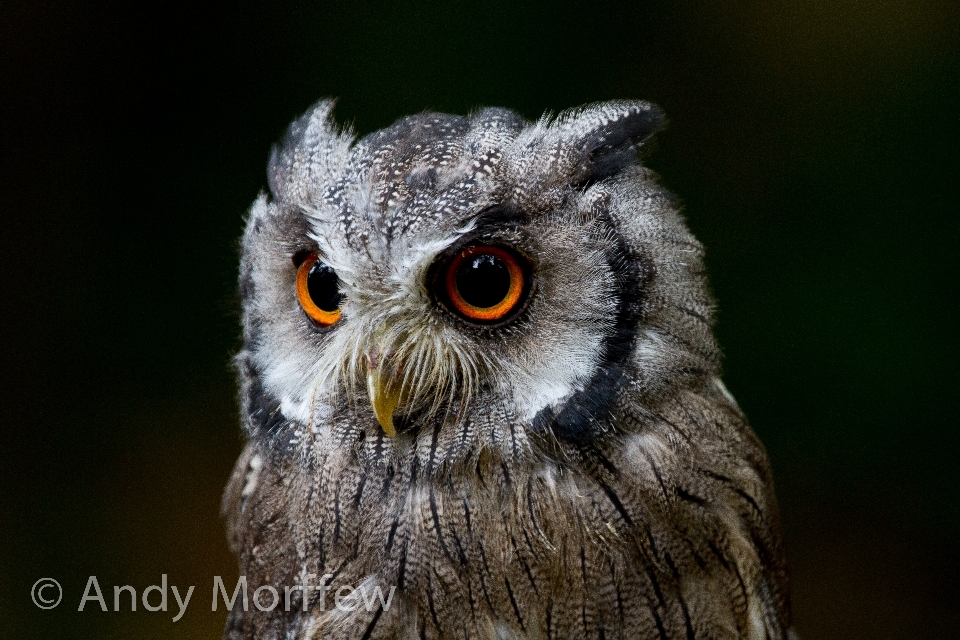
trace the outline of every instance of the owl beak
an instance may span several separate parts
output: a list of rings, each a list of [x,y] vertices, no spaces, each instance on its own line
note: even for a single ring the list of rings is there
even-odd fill
[[[401,392],[399,385],[395,385],[389,372],[384,371],[385,367],[383,361],[372,357],[368,357],[367,378],[367,388],[370,401],[375,414],[384,432],[390,437],[396,437],[396,432],[393,421],[393,414],[400,400]]]

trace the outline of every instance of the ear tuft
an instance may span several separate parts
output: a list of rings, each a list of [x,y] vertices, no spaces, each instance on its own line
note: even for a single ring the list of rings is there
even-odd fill
[[[614,174],[636,163],[638,150],[665,124],[665,118],[661,110],[651,103],[640,101],[612,101],[589,105],[560,114],[554,125],[560,127],[574,147],[581,149],[582,180],[599,180]]]
[[[340,131],[332,118],[332,112],[335,104],[333,100],[324,99],[317,103],[289,126],[281,142],[273,147],[268,165],[268,185],[274,199],[281,202],[308,202],[313,198],[312,188],[320,184],[321,177],[335,169],[335,165],[341,163],[352,141],[351,131]]]

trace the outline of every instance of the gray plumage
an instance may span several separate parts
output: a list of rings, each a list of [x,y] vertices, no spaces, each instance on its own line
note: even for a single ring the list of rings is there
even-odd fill
[[[294,124],[270,160],[269,188],[252,206],[243,240],[240,282],[245,346],[237,357],[243,422],[249,439],[223,499],[230,540],[250,589],[273,585],[281,604],[270,611],[232,609],[224,638],[791,638],[788,587],[771,476],[764,450],[721,381],[701,246],[687,229],[674,201],[636,156],[661,123],[661,113],[649,103],[617,101],[590,105],[530,124],[506,109],[485,109],[466,117],[429,113],[409,117],[358,141],[331,123],[331,102],[321,102]],[[436,274],[456,253],[477,245],[505,247],[527,266],[523,299],[502,322],[471,322],[444,298]],[[342,300],[339,320],[327,327],[312,321],[297,298],[298,259],[313,254],[335,272]],[[340,586],[396,588],[390,607],[335,607],[334,593]],[[327,575],[331,590],[293,591],[285,608],[284,589]],[[373,397],[385,387],[396,403],[378,411]]]

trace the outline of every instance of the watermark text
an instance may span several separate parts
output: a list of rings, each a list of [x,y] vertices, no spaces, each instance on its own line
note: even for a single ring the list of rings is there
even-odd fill
[[[220,576],[214,576],[211,591],[211,611],[241,609],[246,612],[252,609],[265,612],[281,609],[286,612],[316,610],[325,611],[330,607],[343,611],[353,612],[363,608],[369,613],[377,609],[389,610],[396,589],[394,585],[386,589],[367,580],[355,587],[351,585],[334,586],[332,573],[321,576],[307,574],[299,579],[299,583],[287,586],[267,584],[251,587],[246,576],[240,576],[231,590]],[[98,609],[104,612],[121,611],[175,612],[173,622],[180,620],[186,612],[196,588],[193,584],[184,590],[168,582],[168,574],[161,574],[160,584],[149,585],[139,592],[132,584],[107,587],[106,595],[96,575],[89,576],[78,604],[78,611]],[[31,597],[35,605],[42,609],[51,609],[59,605],[64,595],[60,583],[51,578],[41,578],[31,587]]]

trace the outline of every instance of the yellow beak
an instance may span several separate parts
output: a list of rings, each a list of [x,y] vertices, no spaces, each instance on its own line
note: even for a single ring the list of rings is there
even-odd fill
[[[390,437],[396,437],[396,432],[393,421],[393,414],[400,400],[401,391],[398,385],[394,385],[389,372],[384,376],[384,368],[382,360],[374,367],[368,367],[367,374],[367,387],[369,398],[375,414],[384,432]]]

